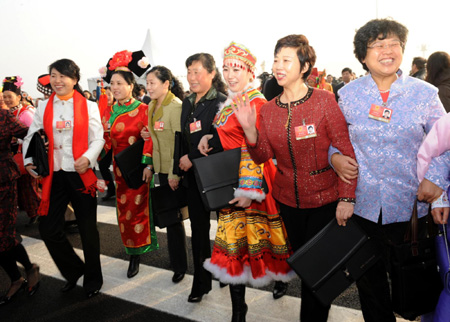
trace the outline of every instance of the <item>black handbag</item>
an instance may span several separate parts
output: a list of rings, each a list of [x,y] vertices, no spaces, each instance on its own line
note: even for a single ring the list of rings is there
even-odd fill
[[[234,199],[234,190],[238,187],[239,179],[239,168],[241,156],[241,148],[236,148],[193,160],[195,175],[197,183],[202,199],[204,206],[209,210],[216,210],[225,208],[230,206],[229,201]]]
[[[40,176],[44,177],[49,175],[49,170],[48,157],[44,141],[39,131],[34,133],[31,139],[25,158],[32,158],[33,164],[37,168],[33,170]]]
[[[181,132],[177,131],[175,133],[174,149],[173,160],[174,160],[173,165],[173,174],[180,176],[183,176],[184,172],[184,171],[179,168],[179,163],[181,156],[182,158],[181,152],[182,154],[182,143],[181,138],[182,140]]]
[[[293,254],[287,261],[288,263],[299,276],[303,282],[313,293],[324,306],[330,305],[332,301],[357,280],[380,258],[381,252],[373,240],[368,237],[351,217],[347,222],[346,226],[339,226],[335,218],[328,224],[317,234]]]
[[[167,183],[164,185],[149,189],[152,202],[154,224],[160,228],[164,228],[189,218],[189,215],[187,209],[187,194],[186,189],[181,184],[174,192]]]
[[[119,153],[113,157],[121,172],[123,178],[128,187],[132,189],[137,189],[146,182],[142,180],[143,175],[143,171],[146,165],[141,162],[142,158],[142,154],[145,141],[141,139]]]
[[[443,287],[440,278],[437,268],[436,252],[435,245],[435,234],[431,217],[429,215],[427,226],[428,230],[426,238],[418,238],[418,228],[417,199],[414,205],[413,211],[409,225],[404,237],[404,243],[397,245],[392,245],[390,249],[391,253],[391,268],[392,296],[393,310],[405,319],[414,320],[416,317],[434,310]]]

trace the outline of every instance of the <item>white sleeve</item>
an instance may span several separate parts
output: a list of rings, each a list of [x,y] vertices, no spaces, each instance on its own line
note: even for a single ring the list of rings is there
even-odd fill
[[[89,159],[91,169],[96,165],[97,159],[103,148],[105,141],[103,138],[104,131],[102,125],[98,107],[96,103],[87,100],[88,107],[89,121],[89,134],[88,132],[89,147],[87,151],[82,155]]]

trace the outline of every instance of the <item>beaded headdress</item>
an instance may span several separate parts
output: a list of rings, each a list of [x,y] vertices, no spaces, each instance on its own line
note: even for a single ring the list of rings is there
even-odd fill
[[[234,42],[231,42],[229,46],[224,50],[224,66],[237,67],[241,68],[250,72],[255,76],[254,72],[256,68],[256,58],[249,50],[249,49],[242,45]]]

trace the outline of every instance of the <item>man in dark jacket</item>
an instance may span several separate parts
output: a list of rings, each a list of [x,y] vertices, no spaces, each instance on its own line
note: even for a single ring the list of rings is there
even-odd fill
[[[425,58],[419,57],[415,57],[413,60],[411,70],[410,72],[410,76],[423,80],[425,79],[426,75],[426,64],[427,60]]]

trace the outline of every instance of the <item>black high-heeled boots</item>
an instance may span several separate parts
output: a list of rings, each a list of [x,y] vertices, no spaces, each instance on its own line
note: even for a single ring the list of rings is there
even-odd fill
[[[140,259],[140,255],[130,255],[130,261],[127,273],[127,277],[130,278],[131,278],[138,274],[139,270]]]
[[[246,320],[246,314],[248,310],[247,304],[245,302],[245,290],[246,286],[241,284],[242,285],[231,285],[230,283],[230,292],[232,304],[232,322],[245,322]]]

